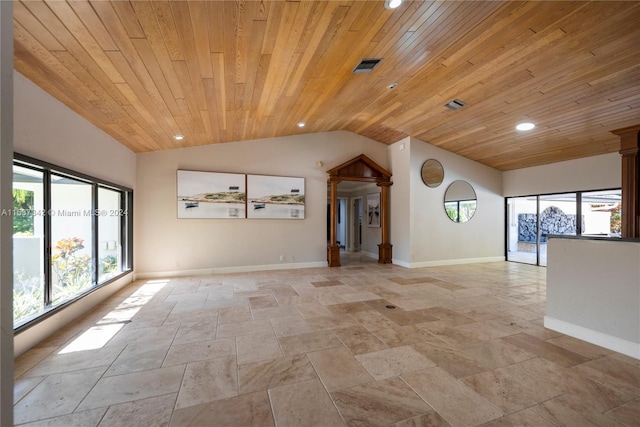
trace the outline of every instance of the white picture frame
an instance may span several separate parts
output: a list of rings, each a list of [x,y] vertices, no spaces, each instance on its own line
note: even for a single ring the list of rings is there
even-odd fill
[[[376,228],[380,228],[380,209],[381,211],[380,202],[380,193],[376,193],[372,194],[367,194],[367,216],[366,221],[368,227]]]

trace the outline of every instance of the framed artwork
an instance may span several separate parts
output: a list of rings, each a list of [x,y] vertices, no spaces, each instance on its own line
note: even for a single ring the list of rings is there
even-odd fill
[[[177,218],[246,218],[246,182],[244,174],[221,173],[177,170]]]
[[[279,219],[304,219],[305,215],[305,178],[256,175],[247,175],[247,218],[254,218]]]
[[[376,193],[367,195],[367,219],[366,219],[368,227],[380,227],[380,193]]]

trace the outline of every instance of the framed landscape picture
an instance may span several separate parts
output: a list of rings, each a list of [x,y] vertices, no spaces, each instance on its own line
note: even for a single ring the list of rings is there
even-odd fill
[[[380,227],[380,193],[376,193],[367,195],[367,219],[366,219],[368,227]]]
[[[277,219],[304,219],[305,215],[305,178],[256,175],[247,175],[247,218],[254,218]]]
[[[221,173],[177,170],[177,218],[246,218],[246,182],[244,174]]]

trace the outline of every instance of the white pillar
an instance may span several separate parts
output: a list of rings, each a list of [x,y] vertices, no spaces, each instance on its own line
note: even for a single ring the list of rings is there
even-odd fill
[[[13,297],[12,226],[12,216],[0,216],[0,367],[0,426],[13,426],[13,377],[14,373],[13,332]],[[0,208],[12,209],[12,193],[13,126],[13,1],[0,1]]]

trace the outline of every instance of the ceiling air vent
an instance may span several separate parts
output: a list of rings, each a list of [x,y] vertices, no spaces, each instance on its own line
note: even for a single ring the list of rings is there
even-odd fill
[[[462,101],[458,99],[455,99],[445,104],[444,106],[450,109],[454,110],[458,110],[465,106],[467,104]]]
[[[362,59],[358,64],[353,70],[352,72],[355,73],[365,73],[370,72],[381,62],[382,58],[371,58],[367,59]]]

